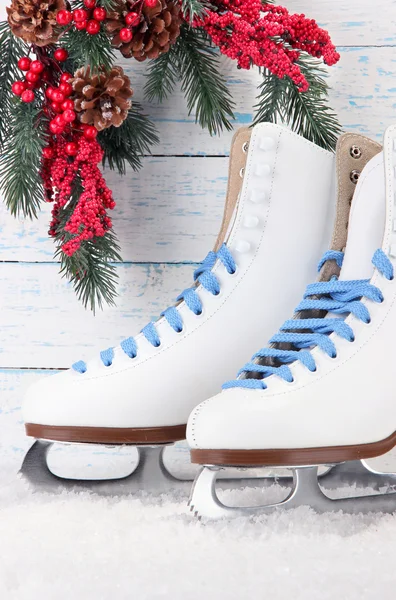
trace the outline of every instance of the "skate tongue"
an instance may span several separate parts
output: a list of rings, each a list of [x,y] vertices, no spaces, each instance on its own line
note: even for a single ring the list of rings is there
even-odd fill
[[[374,269],[371,261],[374,253],[382,245],[386,212],[386,199],[383,151],[370,161],[363,170],[359,179],[352,202],[349,224],[348,236],[343,265],[340,276],[341,280],[371,279]]]

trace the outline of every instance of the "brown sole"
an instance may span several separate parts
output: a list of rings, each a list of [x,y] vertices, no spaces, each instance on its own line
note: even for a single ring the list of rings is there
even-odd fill
[[[242,467],[263,466],[280,467],[338,463],[347,461],[373,458],[386,453],[396,446],[396,432],[387,438],[381,441],[363,445],[294,449],[245,450],[201,449],[191,449],[191,462],[203,465],[236,466]]]
[[[139,428],[75,427],[59,426],[52,426],[28,423],[25,426],[27,436],[45,440],[62,442],[75,443],[106,444],[116,445],[129,444],[133,445],[166,444],[186,439],[186,425],[180,425],[161,427]]]

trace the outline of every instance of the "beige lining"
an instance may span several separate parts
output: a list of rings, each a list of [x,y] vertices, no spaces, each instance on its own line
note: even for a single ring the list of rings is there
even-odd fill
[[[351,203],[357,185],[351,179],[351,173],[356,170],[361,173],[363,169],[372,158],[382,151],[381,145],[364,136],[352,133],[348,133],[341,136],[337,144],[336,155],[337,197],[336,215],[331,246],[331,250],[344,251],[347,241],[348,227]],[[333,275],[339,275],[340,270],[334,261],[328,261],[323,268],[320,279],[327,282]],[[354,145],[361,150],[361,156],[355,159],[350,152]]]
[[[213,251],[218,251],[225,240],[226,235],[230,225],[234,211],[238,201],[238,197],[242,186],[243,178],[241,175],[241,169],[245,168],[247,157],[247,153],[244,149],[244,145],[249,143],[252,132],[252,129],[246,127],[238,130],[234,135],[232,141],[229,161],[228,182],[227,192],[222,223],[220,231]]]

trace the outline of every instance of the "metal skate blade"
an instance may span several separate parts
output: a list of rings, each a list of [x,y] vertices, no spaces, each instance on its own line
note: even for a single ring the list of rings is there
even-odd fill
[[[23,478],[27,480],[35,491],[47,491],[53,493],[60,493],[64,491],[87,491],[106,496],[118,496],[132,494],[145,491],[156,494],[160,494],[181,486],[184,482],[171,475],[164,465],[163,458],[164,446],[151,447],[147,446],[137,446],[138,456],[138,463],[135,469],[129,474],[118,479],[104,480],[93,479],[87,480],[64,478],[54,474],[48,467],[47,460],[48,453],[53,443],[42,441],[36,441],[25,456],[20,472]]]
[[[181,478],[170,472],[164,461],[164,454],[167,446],[148,446],[132,447],[137,450],[138,458],[137,466],[127,474],[119,477],[90,479],[66,477],[55,474],[48,466],[48,454],[52,446],[59,443],[43,440],[38,440],[32,446],[26,455],[19,473],[28,481],[32,488],[38,491],[48,491],[52,493],[60,493],[64,491],[87,491],[106,496],[118,496],[137,493],[143,491],[153,494],[160,494],[178,488],[189,490],[188,486],[194,479],[195,474],[189,476],[184,474]],[[235,486],[240,487],[254,487],[273,484],[273,475],[265,475],[261,472],[257,473],[257,469],[234,469],[230,471],[224,471],[221,475],[220,487],[227,488]],[[60,443],[64,446],[79,446],[87,448],[88,444],[76,444]],[[106,445],[107,448],[121,448],[118,446]]]
[[[392,513],[396,511],[396,492],[388,486],[385,493],[354,497],[342,498],[331,498],[326,495],[319,483],[317,466],[298,467],[293,469],[293,484],[285,499],[275,503],[256,506],[229,506],[223,503],[219,498],[216,491],[216,486],[218,474],[218,469],[210,466],[205,466],[194,482],[190,500],[190,511],[197,517],[208,519],[217,519],[266,514],[271,514],[277,511],[285,509],[289,510],[303,506],[309,506],[319,513],[341,511],[351,514],[369,513],[373,512],[382,513]],[[363,481],[372,481],[367,478]],[[368,477],[376,474],[370,473]],[[346,469],[343,473],[349,473]],[[345,485],[341,477],[340,481]],[[363,464],[363,469],[367,468]],[[340,469],[341,476],[343,471]]]
[[[320,484],[326,489],[334,489],[346,486],[354,486],[364,488],[372,488],[376,490],[383,488],[396,486],[396,473],[387,473],[376,470],[364,460],[361,461],[357,460],[337,464],[332,466],[329,470],[319,477]]]

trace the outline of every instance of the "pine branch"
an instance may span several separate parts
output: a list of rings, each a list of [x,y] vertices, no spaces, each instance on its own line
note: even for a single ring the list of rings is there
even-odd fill
[[[181,0],[183,14],[187,16],[188,20],[191,22],[194,18],[201,17],[205,14],[206,11],[209,7],[209,3],[205,0]]]
[[[116,2],[115,0],[101,0],[99,3],[101,7],[105,8],[107,12],[113,11],[115,6]]]
[[[92,72],[97,72],[102,66],[108,71],[112,66],[115,59],[115,54],[110,42],[109,37],[102,31],[96,35],[90,35],[85,31],[79,31],[72,28],[62,39],[63,43],[69,52],[69,58],[76,68],[90,66]]]
[[[294,131],[299,131],[303,136],[324,148],[330,150],[335,150],[338,138],[341,133],[342,128],[335,113],[327,104],[329,88],[324,78],[326,71],[320,65],[321,63],[307,55],[301,55],[299,61],[299,65],[310,86],[308,92],[290,94],[288,99],[287,112],[290,116],[289,121],[290,125]]]
[[[329,89],[325,79],[326,73],[320,62],[305,54],[301,54],[298,63],[302,72],[309,82],[310,86],[307,92],[299,92],[297,87],[288,77],[280,80],[274,75],[265,70],[263,83],[259,87],[260,92],[258,98],[257,108],[254,124],[263,121],[277,122],[279,120],[289,125],[295,131],[316,144],[328,150],[334,150],[339,136],[342,130],[336,115],[328,104],[328,93]]]
[[[3,153],[0,157],[0,190],[3,194],[6,204],[12,215],[17,216],[23,215],[30,218],[37,217],[37,212],[44,197],[42,181],[40,174],[42,149],[47,142],[46,123],[35,104],[25,104],[16,99],[12,108],[12,116],[6,142],[3,149]]]
[[[254,125],[260,122],[271,122],[276,123],[283,118],[283,114],[287,84],[286,80],[281,80],[267,70],[264,73],[263,81],[259,86],[258,102],[255,106],[256,110]]]
[[[12,33],[7,22],[0,22],[0,153],[5,142],[10,125],[10,117],[12,102],[14,96],[11,90],[11,86],[14,81],[20,79],[21,73],[17,65],[19,58],[27,53],[28,48],[20,39],[15,37]]]
[[[145,96],[148,101],[156,101],[161,103],[171,95],[180,76],[178,66],[177,54],[175,51],[175,45],[172,45],[167,53],[161,55],[150,63],[146,76],[147,80],[144,89]]]
[[[202,30],[194,29],[185,24],[181,28],[181,33],[175,45],[175,51],[178,61],[178,68],[183,90],[186,96],[189,115],[195,110],[196,120],[203,128],[207,128],[211,135],[218,134],[224,129],[231,130],[232,126],[229,120],[234,118],[233,111],[234,104],[230,93],[222,76],[219,71],[219,61],[215,50],[211,47],[207,34]]]
[[[150,153],[152,145],[157,144],[159,140],[156,130],[153,124],[143,112],[140,105],[135,102],[129,112],[127,118],[119,128],[111,127],[99,133],[98,140],[105,153],[103,161],[103,166],[108,165],[110,169],[117,169],[122,176],[126,173],[126,164],[129,164],[134,170],[138,170],[141,166],[141,157]]]
[[[88,306],[94,314],[98,308],[102,309],[104,304],[115,305],[115,299],[117,295],[116,287],[118,278],[116,271],[116,267],[113,263],[122,261],[116,238],[112,230],[108,231],[104,237],[97,237],[92,240],[83,241],[77,252],[70,257],[65,255],[62,250],[62,245],[74,237],[63,230],[78,201],[82,188],[77,184],[74,189],[71,200],[58,217],[60,221],[55,238],[57,245],[54,257],[61,262],[60,272],[63,277],[68,279],[72,284],[78,299],[83,303],[84,307]]]

